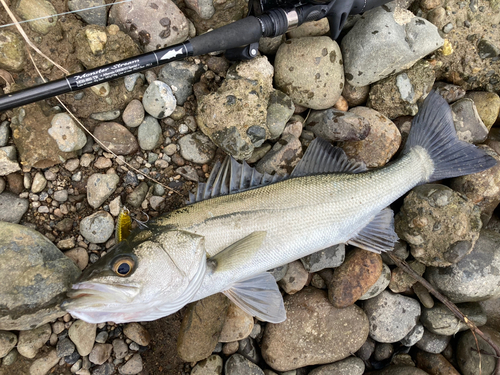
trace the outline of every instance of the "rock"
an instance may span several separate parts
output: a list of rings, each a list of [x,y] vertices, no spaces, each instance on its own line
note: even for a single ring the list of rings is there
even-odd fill
[[[111,344],[108,344],[96,343],[93,348],[89,355],[89,358],[90,362],[95,363],[93,364],[101,365],[105,362],[110,358],[113,347]]]
[[[28,209],[28,199],[19,198],[15,195],[11,193],[7,192],[3,192],[0,196],[0,221],[8,222],[13,223],[19,223],[21,219],[24,214]]]
[[[499,275],[496,269],[500,269],[500,253],[496,250],[500,245],[500,234],[487,230],[482,230],[472,252],[464,257],[457,263],[445,268],[429,267],[426,272],[425,278],[439,291],[448,297],[451,301],[456,303],[465,302],[473,302],[486,300],[500,295],[500,284]]]
[[[97,208],[103,204],[106,200],[115,190],[117,186],[119,181],[119,177],[115,174],[100,174],[94,173],[88,178],[87,185],[87,200],[90,206],[94,208]]]
[[[10,130],[9,123],[8,121],[2,121],[4,122],[0,122],[0,147],[2,147],[7,146],[10,134]],[[1,33],[0,31],[0,35],[2,35]],[[0,44],[1,46],[1,41]]]
[[[197,363],[195,367],[191,371],[191,375],[221,375],[223,367],[223,361],[221,357],[217,355],[212,355],[207,358]]]
[[[189,34],[189,26],[186,18],[173,1],[168,0],[160,2],[151,3],[145,0],[141,0],[135,3],[126,3],[116,4],[112,6],[109,14],[109,24],[116,24],[124,31],[147,52],[168,46],[177,44],[186,40]]]
[[[302,145],[298,137],[289,133],[287,134],[283,134],[279,141],[275,143],[271,150],[257,163],[256,168],[259,172],[263,173],[284,175],[286,174],[290,174],[298,163],[302,155]]]
[[[145,198],[148,191],[148,187],[147,183],[143,182],[137,186],[134,190],[127,198],[127,204],[135,208],[136,208],[140,207]]]
[[[382,370],[370,372],[370,375],[429,375],[428,373],[413,366],[403,365],[392,365]]]
[[[284,276],[278,283],[281,288],[288,294],[294,294],[303,289],[307,282],[309,277],[308,272],[304,268],[300,261],[295,261],[288,264],[288,268]]]
[[[449,336],[437,335],[432,333],[425,329],[424,328],[424,333],[421,339],[416,343],[416,347],[429,353],[437,354],[443,352],[446,347],[450,341],[451,337]]]
[[[480,306],[487,318],[487,323],[489,327],[494,329],[498,331],[500,330],[500,298],[493,298],[488,300],[480,302]]]
[[[78,268],[83,271],[87,266],[89,261],[89,256],[86,250],[82,248],[78,247],[65,252],[64,255],[66,256],[73,261]]]
[[[293,295],[285,296],[285,306],[287,314],[287,320],[278,324],[267,324],[261,345],[263,358],[269,366],[278,371],[286,371],[309,365],[324,364],[341,360],[358,350],[366,340],[368,333],[368,321],[362,310],[355,305],[340,309],[335,308],[329,303],[326,292],[311,287],[307,287]]]
[[[79,354],[83,357],[89,355],[93,348],[96,335],[96,331],[97,325],[93,324],[80,320],[76,320],[71,326],[68,331],[68,335],[71,340],[75,345]]]
[[[233,354],[226,362],[224,367],[224,371],[226,375],[264,375],[264,373],[258,366],[247,359],[243,356],[239,354]]]
[[[44,168],[48,168],[65,160],[73,158],[76,156],[74,152],[61,152],[56,141],[49,135],[48,130],[51,125],[50,117],[46,115],[38,104],[31,104],[15,109],[11,124],[14,143],[19,154],[19,158],[22,165],[26,167]]]
[[[173,113],[176,107],[176,99],[169,85],[161,81],[153,81],[148,87],[144,93],[144,96],[142,101],[145,111],[155,118],[161,119],[166,117]]]
[[[357,87],[351,85],[346,81],[344,85],[344,88],[342,92],[342,96],[348,103],[349,107],[353,107],[363,105],[366,103],[368,98],[370,89],[370,85],[363,86]]]
[[[342,265],[335,269],[333,277],[330,283],[328,283],[328,297],[333,306],[340,308],[346,307],[352,305],[374,285],[382,273],[383,263],[380,255],[375,253],[356,248],[348,253],[345,260]]]
[[[0,148],[0,176],[5,176],[21,170],[20,166],[15,157],[14,155],[13,159],[10,151],[9,153],[9,148],[13,148],[11,147],[8,146]]]
[[[145,78],[144,74],[140,73],[133,73],[124,77],[124,85],[127,91],[132,92],[134,89],[136,85],[138,79],[139,79],[143,82],[145,82]]]
[[[137,141],[130,131],[122,125],[114,122],[106,122],[108,123],[103,123],[97,126],[94,131],[94,136],[100,140],[109,150],[119,155],[128,155],[134,153],[138,150],[138,145]]]
[[[489,131],[493,125],[497,120],[500,110],[500,99],[499,95],[493,92],[471,91],[464,96],[468,98],[472,99],[474,103],[480,118],[484,124]]]
[[[288,40],[279,47],[275,59],[275,83],[277,88],[286,94],[296,103],[306,107],[319,110],[331,107],[335,104],[341,95],[344,83],[344,71],[342,63],[342,57],[339,46],[329,37],[307,37]]]
[[[107,17],[107,13],[106,8],[101,7],[106,4],[104,0],[68,0],[68,7],[70,11],[78,11],[78,15],[88,24],[93,24],[101,26],[106,26]],[[82,10],[80,9],[89,9],[88,10]],[[87,8],[93,8],[92,10]],[[94,8],[99,6],[99,8]]]
[[[327,365],[321,366],[315,369],[308,373],[308,375],[333,375],[331,374],[340,375],[362,375],[365,369],[365,365],[363,361],[359,358],[354,357],[350,357],[343,360]]]
[[[459,338],[456,351],[456,358],[462,375],[474,375],[478,373],[478,369],[481,368],[481,373],[486,374],[493,374],[495,369],[496,361],[495,357],[492,355],[484,355],[487,353],[495,353],[492,347],[476,334],[475,337],[471,331],[466,331]],[[487,326],[481,328],[481,331],[491,339],[496,345],[500,345],[500,333]],[[476,349],[478,344],[481,352],[481,356]],[[471,350],[472,347],[476,350]]]
[[[207,358],[212,352],[216,345],[226,317],[229,304],[229,300],[221,294],[216,294],[189,305],[182,321],[180,331],[177,342],[177,351],[180,358],[184,361],[192,362],[201,360]]]
[[[313,132],[317,136],[332,141],[357,141],[364,140],[370,132],[370,123],[363,117],[351,112],[345,112],[331,108],[326,110],[316,111],[311,111],[305,124],[305,129]]]
[[[125,358],[128,353],[128,347],[124,340],[120,339],[114,339],[112,343],[114,356],[118,359],[120,359]]]
[[[52,349],[45,355],[35,360],[31,365],[29,369],[29,375],[44,375],[48,373],[59,361],[59,357],[57,357],[56,350]]]
[[[259,348],[253,339],[248,337],[239,341],[238,354],[242,355],[247,359],[256,364],[259,364],[262,360]]]
[[[5,185],[6,185],[5,181],[1,176],[0,179],[0,194],[4,192],[3,191],[5,190]]]
[[[419,303],[414,299],[390,292],[386,290],[377,296],[364,302],[364,310],[369,320],[371,338],[381,343],[394,343],[404,338],[415,326],[418,321],[421,311]]]
[[[401,340],[400,341],[402,345],[410,347],[414,345],[419,341],[422,339],[425,330],[423,325],[419,323],[417,323],[413,329]]]
[[[144,108],[141,102],[136,99],[132,99],[127,106],[124,111],[122,117],[124,122],[126,126],[131,127],[137,127],[143,122],[145,114]]]
[[[38,19],[38,20],[29,22],[28,24],[31,29],[37,33],[44,35],[50,32],[53,27],[57,25],[57,12],[53,5],[49,1],[41,0],[20,0],[14,8],[15,12],[24,20]]]
[[[415,116],[418,111],[417,100],[427,95],[434,83],[435,77],[434,67],[428,61],[420,60],[409,69],[379,81],[372,85],[370,91],[367,106],[376,110],[391,119],[402,116],[408,115]]]
[[[177,101],[177,105],[182,106],[193,92],[192,87],[195,82],[198,81],[203,71],[202,65],[180,60],[182,61],[174,61],[165,65],[160,71],[158,79],[166,83],[171,89]]]
[[[83,237],[90,242],[98,244],[106,242],[110,238],[114,231],[114,221],[112,217],[108,212],[104,211],[98,211],[89,216],[82,219],[80,223],[80,232]]]
[[[2,366],[6,367],[12,365],[16,360],[18,356],[18,354],[17,349],[13,349],[3,358],[2,362]]]
[[[0,298],[3,306],[0,316],[0,329],[13,330],[26,330],[33,329],[64,315],[59,306],[60,302],[66,298],[65,294],[69,287],[76,279],[80,273],[77,267],[58,250],[46,237],[35,231],[23,226],[0,221]]]
[[[368,85],[395,73],[399,72],[412,66],[415,62],[443,45],[443,39],[439,36],[437,28],[426,20],[415,16],[407,11],[401,11],[409,18],[405,21],[396,20],[396,14],[386,6],[385,8],[379,7],[366,12],[342,40],[341,47],[343,56],[346,82],[356,87]],[[378,53],[382,50],[388,53]],[[363,48],[357,47],[363,44]]]
[[[80,129],[72,118],[66,113],[57,113],[52,119],[51,124],[51,128],[48,129],[49,134],[56,141],[58,146],[61,151],[66,152],[78,151],[84,147],[87,142],[87,138],[84,132]]]
[[[103,98],[107,97],[110,95],[111,91],[111,87],[108,82],[106,82],[104,83],[98,84],[90,87],[91,91],[97,96]]]
[[[23,70],[26,62],[25,47],[25,43],[23,39],[16,33],[9,30],[5,29],[0,31],[0,68],[5,69],[12,72],[17,72]]]
[[[199,181],[199,176],[195,168],[189,165],[185,165],[187,166],[180,167],[175,170],[175,172],[179,174],[187,180],[197,182]]]
[[[18,341],[17,335],[13,333],[8,331],[0,331],[0,358],[2,358],[6,357],[9,353],[16,345]]]
[[[198,98],[197,117],[197,123],[200,130],[212,140],[215,144],[237,160],[250,159],[255,147],[261,147],[263,142],[272,136],[267,126],[267,110],[270,93],[274,91],[272,84],[273,68],[265,56],[261,56],[245,62],[240,62],[229,70],[226,78],[218,90]]]
[[[357,300],[366,300],[374,297],[380,294],[384,290],[386,289],[390,282],[391,278],[391,271],[389,267],[383,262],[383,266],[381,274],[375,283]]]
[[[402,208],[395,218],[395,229],[398,236],[410,244],[412,255],[420,262],[427,266],[445,267],[458,262],[470,253],[479,236],[479,232],[482,225],[478,210],[473,203],[444,185],[434,184],[426,184],[414,188],[406,197]]]
[[[469,329],[467,325],[459,320],[446,306],[441,303],[436,303],[433,308],[423,308],[420,320],[424,327],[432,333],[445,336],[454,336],[457,332]],[[458,309],[470,320],[478,327],[482,326],[486,324],[487,318],[478,303],[466,303],[457,305]]]
[[[207,163],[212,160],[215,154],[216,147],[208,137],[200,132],[190,134],[186,135],[179,139],[178,143],[180,147],[180,152],[182,157],[187,160],[197,164],[203,164]]]
[[[237,352],[239,348],[239,344],[236,340],[236,342],[225,343],[222,348],[222,351],[224,355],[229,356]]]
[[[74,353],[75,351],[75,346],[72,341],[68,338],[67,337],[63,339],[58,340],[56,348],[58,358],[65,357]]]
[[[218,341],[223,343],[232,342],[236,341],[241,340],[249,336],[252,331],[254,325],[254,321],[253,317],[234,304],[230,303],[226,318],[219,337]]]
[[[118,372],[123,375],[133,375],[137,374],[141,372],[143,368],[143,364],[141,355],[138,353],[136,353],[122,366],[118,369]]]
[[[96,337],[96,342],[99,343],[103,344],[106,343],[107,339],[108,339],[109,335],[107,331],[102,331],[98,333]]]
[[[345,256],[345,244],[338,244],[322,250],[307,256],[300,259],[306,271],[310,273],[317,272],[323,269],[328,268],[334,268],[340,266],[344,262]]]
[[[451,105],[453,120],[458,138],[461,140],[472,143],[481,143],[485,141],[488,134],[488,130],[479,116],[473,101],[467,98],[464,98],[457,101]]]
[[[313,21],[304,23],[298,27],[292,29],[287,32],[288,38],[298,38],[314,36],[320,36],[324,35],[328,33],[330,29],[328,21],[326,18],[324,18],[317,21]]]
[[[375,349],[375,343],[372,339],[368,337],[367,339],[360,349],[355,353],[357,357],[365,361],[369,360]]]
[[[35,329],[29,330],[20,331],[17,345],[17,349],[20,354],[27,358],[34,358],[38,352],[41,347],[49,340],[51,333],[51,328],[50,324],[44,324]]]
[[[290,97],[281,91],[275,90],[270,93],[267,110],[266,125],[270,133],[271,139],[276,139],[281,135],[288,121],[293,114],[295,107]]]
[[[420,301],[423,306],[427,308],[432,308],[434,305],[434,300],[430,293],[429,292],[422,284],[418,283],[415,283],[412,288],[414,292]]]
[[[123,331],[126,337],[127,337],[138,344],[142,346],[148,346],[151,339],[148,331],[141,324],[137,323],[129,323],[124,326]]]
[[[158,122],[154,117],[150,116],[146,116],[141,124],[138,129],[137,136],[139,145],[142,150],[152,150],[159,145],[161,136],[162,130]]]
[[[277,282],[284,278],[286,274],[287,273],[289,264],[285,264],[285,265],[277,267],[268,271],[274,277]]]
[[[115,366],[111,363],[109,363],[109,362],[99,366],[95,366],[92,370],[92,375],[109,375],[113,374],[115,370]],[[81,375],[88,375],[91,373],[87,369],[85,373],[84,371]]]
[[[448,103],[452,103],[464,97],[467,92],[460,86],[459,86],[444,82],[436,82],[433,87],[433,91],[434,90],[445,99]]]
[[[259,41],[259,51],[265,55],[272,55],[276,53],[279,47],[286,39],[285,35],[279,35],[281,36],[273,37],[261,37]]]
[[[500,156],[496,151],[485,145],[479,145],[478,147],[497,160],[497,165],[485,171],[452,179],[450,185],[452,189],[464,195],[480,209],[481,213],[481,219],[484,225],[490,220],[494,210],[500,202],[500,163]]]
[[[392,292],[397,293],[401,293],[409,290],[417,281],[410,275],[405,271],[399,267],[396,267],[392,272],[391,276],[391,280],[389,284],[389,288]],[[425,265],[417,261],[411,261],[407,263],[414,272],[421,276],[425,273]]]
[[[365,107],[356,107],[348,111],[366,119],[370,124],[370,132],[364,140],[360,141],[341,142],[339,145],[346,153],[348,157],[360,162],[364,161],[367,167],[371,168],[384,166],[391,158],[395,154],[399,147],[401,142],[401,136],[395,124],[386,117],[375,110]]]
[[[392,344],[388,343],[378,343],[375,348],[375,350],[373,354],[373,359],[376,361],[383,361],[387,359],[391,358],[394,353],[394,347]]]
[[[450,362],[448,362],[444,356],[440,354],[435,354],[419,351],[416,354],[417,367],[425,371],[430,374],[451,375],[460,375],[460,373],[454,368]]]

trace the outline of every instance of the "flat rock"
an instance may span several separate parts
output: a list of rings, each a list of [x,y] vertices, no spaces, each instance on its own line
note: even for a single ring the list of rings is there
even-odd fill
[[[425,184],[415,188],[405,197],[404,204],[395,218],[395,230],[399,237],[410,244],[412,255],[420,262],[427,266],[446,267],[458,262],[471,252],[479,236],[479,232],[482,225],[479,210],[474,204],[462,195],[443,185],[437,184]]]
[[[231,302],[229,307],[223,327],[218,340],[220,342],[226,343],[227,342],[232,342],[241,340],[249,336],[252,331],[254,325],[254,321],[253,317]]]
[[[359,141],[365,139],[370,132],[371,127],[368,121],[363,117],[351,112],[342,111],[332,108],[319,111],[311,111],[305,124],[305,129],[313,132],[317,136],[332,141]]]
[[[286,371],[310,365],[331,363],[345,358],[359,349],[366,340],[369,331],[367,317],[360,308],[354,305],[343,309],[337,309],[329,303],[326,292],[312,287],[307,287],[296,294],[284,297],[287,316],[287,320],[282,323],[267,325],[262,341],[262,355],[267,364],[277,371]]]
[[[346,153],[348,157],[365,163],[367,167],[372,168],[384,166],[392,157],[398,149],[401,143],[401,136],[399,131],[395,124],[382,114],[368,107],[356,107],[348,111],[366,119],[370,124],[370,132],[364,140],[358,141],[341,142],[339,145]]]
[[[394,343],[404,338],[415,326],[421,313],[420,304],[415,300],[386,290],[377,296],[364,302],[364,310],[369,319],[370,333],[370,337],[375,340],[382,343]]]
[[[363,361],[359,358],[355,357],[350,357],[343,360],[327,365],[321,366],[315,369],[308,373],[308,375],[362,375],[365,369],[365,365]]]
[[[95,324],[88,323],[82,320],[76,320],[71,326],[68,331],[68,335],[71,340],[75,345],[79,354],[82,356],[86,356],[90,354],[94,345],[96,334],[97,325]]]
[[[487,230],[482,230],[472,252],[464,257],[457,263],[451,266],[445,268],[429,267],[426,272],[425,278],[439,291],[448,297],[451,301],[456,303],[465,302],[473,302],[486,300],[500,295],[500,275],[497,271],[500,267],[500,253],[496,250],[500,245],[500,234]]]
[[[338,244],[322,250],[307,256],[300,259],[306,271],[310,273],[317,272],[323,269],[328,268],[334,268],[340,266],[343,262],[345,258],[345,244]]]
[[[297,104],[317,110],[326,109],[333,106],[341,96],[344,83],[344,71],[342,63],[342,56],[338,44],[329,37],[321,36],[319,37],[307,37],[288,40],[279,47],[275,59],[275,83],[277,88],[286,94]]]
[[[51,333],[51,327],[48,323],[31,330],[20,331],[17,346],[18,353],[27,358],[34,358],[38,352],[41,347],[49,340]]]
[[[127,128],[115,122],[106,122],[108,123],[103,123],[97,126],[94,131],[94,136],[98,138],[109,150],[119,155],[128,155],[137,151],[139,146],[137,140]]]
[[[405,21],[396,20],[395,12],[387,6],[376,8],[366,12],[342,40],[341,46],[345,68],[346,81],[355,86],[364,86],[378,81],[390,75],[411,67],[415,62],[443,45],[443,40],[439,35],[437,28],[429,22],[406,11],[409,19]],[[382,49],[385,53],[379,53]],[[363,44],[363,48],[358,47]]]
[[[223,294],[216,294],[189,305],[182,321],[180,331],[177,342],[177,351],[180,358],[187,362],[192,362],[201,360],[207,358],[213,351],[218,342],[218,338],[223,326],[229,305],[229,301]]]
[[[179,139],[178,143],[180,147],[180,152],[182,157],[187,160],[197,164],[204,164],[208,162],[213,159],[216,150],[216,146],[212,142],[209,137],[199,132],[194,132],[196,133],[189,134]]]
[[[357,248],[348,253],[344,262],[334,270],[333,278],[328,284],[328,297],[333,306],[340,308],[346,307],[352,305],[372,287],[377,281],[381,275],[383,267],[381,256],[375,253]]]
[[[29,203],[27,199],[20,198],[16,195],[9,192],[4,192],[0,194],[0,221],[14,223],[19,223],[22,217],[29,207]]]
[[[13,330],[26,330],[35,328],[66,314],[59,308],[59,303],[66,298],[65,294],[69,287],[80,274],[78,268],[58,249],[44,236],[33,230],[23,226],[0,221],[0,299],[4,307],[0,315],[0,329]]]
[[[94,208],[98,208],[101,204],[105,202],[108,197],[114,192],[118,184],[119,180],[118,175],[114,174],[98,174],[96,173],[91,175],[88,179],[87,184],[87,200],[90,206]]]
[[[77,125],[71,116],[66,113],[58,113],[51,119],[51,126],[48,130],[49,135],[56,141],[60,150],[64,152],[70,152],[77,151],[83,148],[87,142],[87,138],[85,134]]]
[[[10,154],[11,154],[7,148],[9,146],[4,147],[0,148],[0,176],[5,176],[10,174],[21,170],[20,166],[15,157],[13,159]]]

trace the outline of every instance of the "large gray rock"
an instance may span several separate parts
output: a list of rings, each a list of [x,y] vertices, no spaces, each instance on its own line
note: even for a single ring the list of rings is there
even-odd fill
[[[500,274],[498,271],[500,268],[500,234],[487,230],[482,230],[478,239],[471,253],[464,257],[457,263],[445,268],[428,267],[424,277],[439,291],[444,294],[451,300],[456,303],[463,302],[473,302],[486,300],[500,295]]]
[[[425,19],[413,16],[413,14],[403,11],[403,17],[399,17],[386,6],[377,8],[365,13],[362,17],[342,40],[341,47],[344,61],[346,82],[354,86],[364,86],[378,81],[390,75],[411,67],[415,62],[443,45],[443,40],[439,35],[437,28]],[[364,48],[359,48],[360,44]]]
[[[63,253],[44,236],[33,230],[23,226],[4,222],[0,222],[0,329],[13,330],[26,330],[35,328],[53,320],[65,314],[58,306],[66,296],[66,291],[79,275],[80,271],[69,258],[65,257]]]
[[[472,143],[481,143],[485,141],[488,135],[488,129],[484,124],[479,115],[473,100],[468,98],[464,98],[457,101],[451,105],[453,120],[458,138],[461,140]]]
[[[21,198],[9,192],[3,192],[0,196],[0,221],[8,222],[13,223],[19,223],[21,219],[24,214],[28,209],[29,203],[27,199]]]
[[[458,341],[456,356],[459,367],[463,375],[475,375],[479,373],[477,369],[481,368],[481,373],[487,375],[494,374],[494,372],[497,360],[493,354],[495,353],[494,349],[476,334],[475,336],[472,331],[467,331],[461,335]],[[486,326],[481,328],[481,329],[497,346],[500,345],[500,333],[497,331]],[[478,344],[481,351],[481,354],[476,351],[477,346]],[[487,353],[492,354],[493,355],[484,355]]]
[[[277,371],[286,371],[310,365],[330,363],[344,359],[359,349],[366,340],[368,335],[368,321],[366,316],[360,308],[354,305],[341,309],[334,308],[328,300],[327,292],[311,287],[307,287],[297,293],[285,297],[285,306],[288,318],[283,322],[278,324],[267,324],[262,342],[262,355],[267,364]]]
[[[275,83],[277,88],[289,96],[297,104],[310,108],[319,110],[331,107],[337,102],[341,95],[344,84],[344,72],[341,53],[338,44],[329,37],[323,36],[319,37],[307,37],[288,40],[280,46],[276,54],[275,63]]]
[[[455,335],[457,332],[469,329],[466,323],[459,320],[446,306],[441,303],[437,303],[431,308],[423,308],[420,320],[424,327],[434,334],[448,336]],[[457,306],[462,313],[478,327],[482,326],[486,324],[487,318],[481,307],[478,303],[465,303]]]
[[[189,95],[193,93],[192,85],[197,81],[198,81],[203,71],[202,65],[184,61],[174,61],[165,65],[160,71],[158,79],[166,83],[171,89],[177,101],[177,105],[183,106]]]
[[[81,9],[85,9],[100,6],[99,8],[89,9],[90,10],[79,11],[78,14],[87,24],[93,24],[101,26],[106,26],[107,12],[104,0],[68,0],[68,6],[69,10],[73,11],[77,11]]]

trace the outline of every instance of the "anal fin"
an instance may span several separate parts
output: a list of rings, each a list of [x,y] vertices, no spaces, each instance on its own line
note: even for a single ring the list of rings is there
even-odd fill
[[[223,292],[229,299],[244,311],[256,317],[260,320],[272,323],[280,323],[286,320],[286,312],[281,294],[274,278],[270,273],[265,272],[233,284],[229,289]]]
[[[346,243],[367,250],[378,253],[385,251],[391,251],[394,247],[394,243],[398,241],[398,237],[394,230],[394,213],[390,208],[386,208],[381,211],[371,220],[369,224],[360,231],[351,239]]]

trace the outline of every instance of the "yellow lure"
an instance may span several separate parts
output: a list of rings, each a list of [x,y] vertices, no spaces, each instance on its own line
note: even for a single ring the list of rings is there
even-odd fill
[[[130,211],[124,206],[120,211],[117,220],[115,232],[115,238],[117,243],[122,241],[126,239],[130,234],[132,227],[132,220],[130,215]]]

